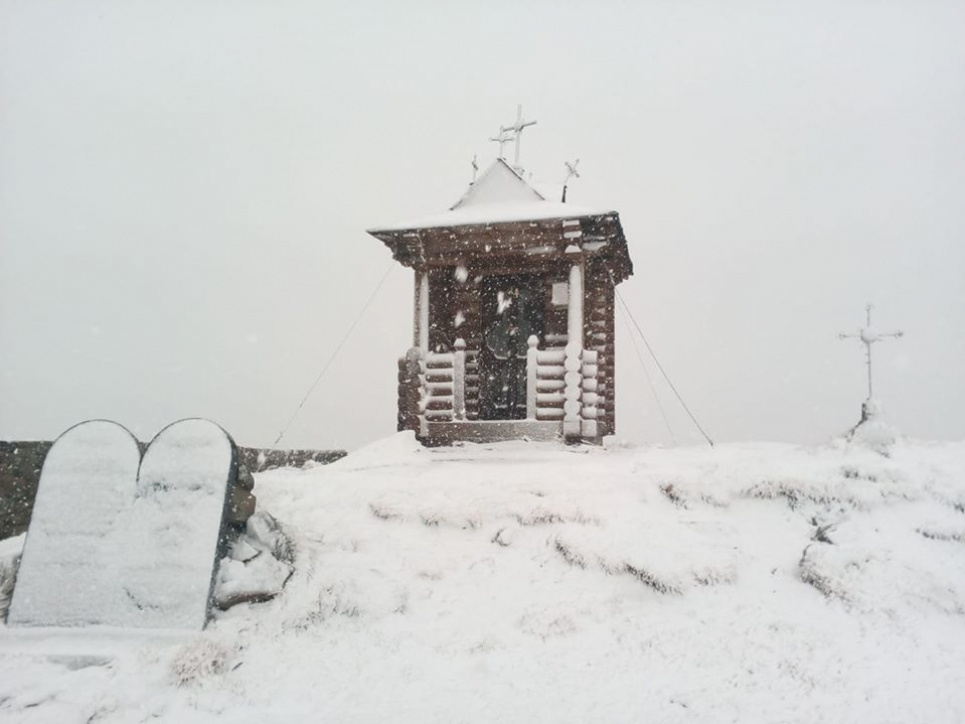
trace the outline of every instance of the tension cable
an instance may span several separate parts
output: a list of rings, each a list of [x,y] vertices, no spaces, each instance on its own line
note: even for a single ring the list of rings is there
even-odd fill
[[[274,442],[274,446],[278,445],[322,378],[349,338],[385,282],[395,265],[394,259],[389,265],[382,277],[347,331],[326,362],[285,425]]]
[[[675,436],[673,432],[664,408],[658,396],[652,379],[647,369],[638,343],[629,324],[626,313],[621,309],[623,320],[634,348],[641,367],[649,385],[654,400],[657,406],[668,433],[674,446],[678,444]]]
[[[656,364],[660,372],[666,381],[684,410],[690,418],[699,432],[707,441],[712,448],[714,446],[714,442],[704,430],[690,409],[686,404],[679,392],[667,374],[642,330],[619,291],[617,287],[611,271],[608,270],[616,298],[618,299],[624,310],[639,334],[648,352]]]

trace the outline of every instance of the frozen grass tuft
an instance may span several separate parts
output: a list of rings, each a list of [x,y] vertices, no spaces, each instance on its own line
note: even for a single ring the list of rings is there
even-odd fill
[[[359,618],[361,611],[360,605],[357,599],[349,593],[345,586],[336,583],[325,587],[319,594],[317,601],[317,613],[320,620],[325,620],[333,616],[341,616],[349,618]]]
[[[516,519],[520,526],[534,526],[556,524],[563,523],[565,519],[560,513],[541,507],[537,507],[524,514],[517,514]]]
[[[814,545],[808,545],[804,550],[798,567],[800,579],[806,584],[811,586],[827,598],[833,598],[847,602],[851,600],[846,587],[839,577],[832,574],[829,569],[822,549]]]
[[[4,620],[9,607],[16,579],[16,568],[10,565],[6,562],[0,562],[0,621]]]
[[[19,556],[6,560],[0,560],[0,621],[4,620],[9,607],[16,579],[19,562]]]
[[[590,527],[566,526],[549,540],[549,544],[557,555],[568,565],[588,571],[598,571],[615,576],[629,576],[658,593],[665,595],[683,595],[688,588],[733,583],[738,577],[732,549],[716,544],[710,536],[723,532],[715,527],[706,527],[702,521],[678,522],[657,518],[652,520],[641,520],[635,525],[621,525]]]
[[[0,542],[0,623],[4,620],[9,606],[17,576],[23,546],[25,539],[25,534],[20,535]]]
[[[585,515],[581,510],[576,509],[571,512],[563,512],[543,506],[538,506],[523,513],[516,513],[515,518],[519,525],[524,527],[571,523],[582,525],[592,525],[599,524],[599,520],[594,517]]]
[[[661,578],[649,570],[629,564],[624,564],[624,571],[645,585],[662,594],[667,594],[680,595],[682,592],[680,588],[671,582]]]
[[[369,508],[372,515],[381,520],[388,521],[398,521],[403,519],[402,514],[395,510],[380,502],[369,502]]]
[[[701,586],[707,586],[728,585],[736,583],[738,575],[736,566],[731,565],[720,567],[709,567],[695,569],[692,573],[694,581]]]
[[[225,645],[208,637],[199,637],[186,644],[177,651],[170,664],[170,673],[177,687],[197,686],[212,678],[223,674],[226,670],[231,653]]]
[[[920,507],[914,511],[896,511],[876,520],[863,514],[857,514],[835,526],[833,544],[814,542],[804,548],[798,567],[799,578],[828,598],[843,602],[854,612],[886,611],[890,616],[903,609],[911,609],[961,615],[965,610],[965,584],[962,561],[957,559],[947,544],[965,541],[961,528],[945,528],[932,525],[909,526],[910,519],[926,512],[935,515],[934,508],[923,512]]]
[[[434,512],[424,512],[419,515],[419,518],[423,525],[427,527],[438,527],[441,519],[438,513]]]
[[[766,479],[744,490],[741,495],[746,498],[771,500],[784,499],[792,510],[796,510],[803,502],[808,502],[823,505],[846,502],[851,505],[855,503],[831,492],[823,486],[804,480],[778,480]]]
[[[563,559],[569,565],[585,569],[587,565],[583,555],[570,546],[558,536],[554,538],[553,545],[555,550]]]
[[[517,621],[517,625],[523,632],[537,637],[544,641],[573,634],[579,629],[570,612],[549,609],[525,614]]]
[[[916,528],[917,532],[926,539],[949,542],[965,543],[965,530],[940,530],[928,528]]]
[[[687,503],[685,498],[672,482],[660,485],[660,491],[675,505],[682,508],[688,508]]]
[[[494,535],[490,541],[502,547],[509,547],[513,542],[515,538],[514,532],[509,529],[504,527],[499,529]]]

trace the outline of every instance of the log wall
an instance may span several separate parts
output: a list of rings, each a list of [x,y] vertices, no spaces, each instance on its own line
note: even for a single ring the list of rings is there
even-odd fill
[[[429,270],[430,298],[430,352],[450,352],[457,338],[465,339],[467,354],[466,377],[466,411],[468,420],[478,419],[479,410],[477,352],[482,346],[482,280],[489,275],[537,274],[543,277],[544,321],[544,335],[540,349],[562,348],[566,345],[568,305],[554,305],[552,295],[553,283],[568,281],[570,264],[567,259],[527,258],[514,257],[495,264],[468,263],[446,267],[436,267]],[[615,430],[614,404],[615,378],[614,316],[615,312],[613,287],[605,262],[591,259],[586,264],[584,287],[584,348],[598,352],[602,360],[599,381],[604,402],[599,411],[599,423],[603,434],[613,434]]]

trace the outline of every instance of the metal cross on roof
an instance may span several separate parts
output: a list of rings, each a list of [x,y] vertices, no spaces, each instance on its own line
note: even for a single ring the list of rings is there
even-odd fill
[[[561,200],[564,204],[566,201],[567,190],[569,181],[571,177],[581,178],[577,168],[579,164],[579,159],[577,158],[574,163],[564,162],[565,167],[568,171],[563,183],[562,196]]]
[[[524,128],[535,125],[538,121],[523,121],[522,106],[520,103],[517,108],[517,118],[514,124],[507,126],[501,126],[500,131],[500,136],[505,133],[512,133],[515,141],[515,154],[513,167],[517,172],[521,172],[521,168],[519,162],[520,156],[521,134]]]
[[[564,180],[564,184],[568,183],[569,179],[572,177],[581,178],[577,168],[581,159],[577,158],[573,163],[568,162],[564,162],[565,167],[567,170],[567,174]]]
[[[871,311],[873,307],[871,304],[866,304],[866,326],[855,333],[850,334],[846,333],[839,333],[839,339],[849,339],[854,338],[858,339],[865,345],[868,382],[868,399],[871,400],[873,396],[872,375],[872,345],[887,338],[900,338],[905,334],[901,331],[887,332],[878,332],[873,329],[871,319]]]
[[[501,127],[499,133],[494,137],[490,137],[489,140],[499,144],[499,149],[498,158],[505,159],[504,145],[513,140],[513,135],[511,131],[507,131],[502,128]]]

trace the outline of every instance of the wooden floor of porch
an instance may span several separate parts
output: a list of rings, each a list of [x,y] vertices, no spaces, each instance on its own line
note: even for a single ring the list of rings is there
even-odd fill
[[[554,441],[562,438],[562,421],[541,421],[540,420],[480,420],[424,422],[419,437],[425,445],[448,445],[457,441],[485,443],[527,439],[533,441]]]

